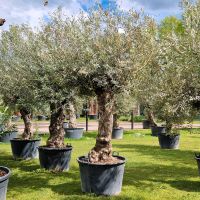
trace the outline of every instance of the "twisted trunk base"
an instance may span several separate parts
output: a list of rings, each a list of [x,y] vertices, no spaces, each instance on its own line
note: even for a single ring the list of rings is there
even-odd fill
[[[49,128],[50,136],[47,141],[47,146],[50,147],[59,148],[63,148],[64,146],[64,133],[63,124],[65,116],[64,115],[64,104],[62,103],[54,103],[50,104],[51,115],[50,124]]]
[[[102,93],[98,94],[97,93],[98,108],[99,118],[98,135],[97,135],[95,147],[89,152],[88,156],[91,163],[113,163],[118,162],[118,160],[112,156],[111,134],[112,133],[113,119],[112,110],[114,101],[113,100],[113,95],[109,93],[105,92]]]
[[[25,125],[24,131],[22,135],[22,138],[26,140],[28,140],[32,138],[33,136],[33,132],[31,131],[32,127],[31,118],[31,114],[29,110],[30,109],[25,108],[21,108],[20,111],[20,113],[24,122],[24,127]]]

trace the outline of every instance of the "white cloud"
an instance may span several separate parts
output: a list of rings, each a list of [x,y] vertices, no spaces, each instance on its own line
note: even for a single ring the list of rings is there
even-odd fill
[[[33,27],[38,25],[40,19],[46,17],[55,10],[58,6],[62,6],[64,11],[67,15],[76,15],[81,10],[82,10],[80,3],[76,0],[49,0],[49,2],[47,6],[43,6],[43,0],[34,0],[30,1],[24,0],[0,0],[0,6],[1,10],[0,14],[0,18],[4,18],[6,19],[6,23],[0,28],[3,30],[8,29],[9,25],[27,23],[31,25]]]

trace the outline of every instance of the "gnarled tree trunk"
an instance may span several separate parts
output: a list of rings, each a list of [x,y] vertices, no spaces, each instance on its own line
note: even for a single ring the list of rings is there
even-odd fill
[[[30,109],[28,109],[24,107],[20,109],[20,113],[24,122],[24,127],[25,125],[24,129],[24,133],[23,131],[22,137],[23,139],[28,140],[32,138],[33,136],[33,134],[31,130],[32,128],[31,118],[31,114],[29,110]]]
[[[119,119],[117,114],[115,114],[117,113],[113,114],[113,128],[119,128],[119,120],[117,119]]]
[[[69,128],[77,128],[76,113],[73,103],[69,102],[68,105],[67,109],[67,113],[69,116]]]
[[[166,120],[166,133],[170,135],[171,133],[172,135],[172,129],[173,125],[170,120]]]
[[[97,94],[98,108],[99,118],[98,133],[95,146],[89,153],[89,161],[93,163],[111,163],[117,161],[112,156],[112,152],[111,137],[113,122],[113,117],[112,112],[114,100],[113,99],[113,95],[107,92],[102,92],[104,93]]]
[[[148,110],[147,113],[147,117],[150,122],[151,126],[157,127],[157,125],[154,118],[153,112],[150,110]]]
[[[50,124],[49,128],[50,136],[47,141],[47,146],[50,147],[60,148],[64,147],[64,133],[63,124],[65,116],[64,115],[64,103],[52,103],[51,105],[50,103],[50,107],[51,115]]]

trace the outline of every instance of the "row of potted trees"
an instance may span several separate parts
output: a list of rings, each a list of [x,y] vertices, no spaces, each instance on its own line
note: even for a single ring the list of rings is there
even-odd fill
[[[165,43],[158,36],[156,23],[149,17],[133,11],[125,12],[108,10],[104,11],[99,5],[87,16],[81,14],[74,19],[68,17],[64,19],[61,8],[57,10],[51,17],[48,24],[42,24],[38,31],[34,32],[27,25],[17,26],[11,26],[9,30],[2,33],[0,49],[1,54],[0,65],[3,76],[0,82],[0,89],[5,104],[18,106],[25,124],[25,128],[21,138],[14,142],[32,142],[36,143],[40,141],[34,139],[31,130],[30,112],[33,107],[39,107],[42,101],[49,105],[51,113],[49,131],[50,135],[45,146],[38,147],[40,154],[40,161],[43,167],[60,171],[68,169],[67,162],[67,154],[69,157],[73,146],[64,144],[64,132],[63,127],[65,107],[80,95],[97,96],[99,119],[98,132],[95,145],[86,156],[82,156],[77,159],[80,167],[82,191],[106,195],[117,195],[121,190],[125,162],[125,158],[117,155],[113,155],[111,140],[115,102],[118,94],[128,94],[133,91],[140,101],[148,104],[154,113],[160,107],[160,113],[165,113],[166,129],[166,134],[173,135],[172,126],[175,119],[181,120],[190,114],[190,103],[183,75],[179,64],[174,61],[174,67],[168,59],[173,57],[172,50],[166,51]],[[174,72],[178,73],[178,78],[174,78]],[[143,93],[148,98],[141,98]],[[185,70],[185,63],[181,69]],[[177,116],[184,114],[183,118]]]

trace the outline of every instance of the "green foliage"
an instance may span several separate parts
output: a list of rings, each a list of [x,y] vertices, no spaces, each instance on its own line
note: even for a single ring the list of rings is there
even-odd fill
[[[153,20],[142,13],[134,12],[135,11],[117,13],[112,11],[105,11],[100,8],[92,10],[89,16],[79,16],[77,21],[78,23],[75,33],[76,43],[77,66],[79,80],[78,84],[81,91],[86,94],[90,93],[90,94],[94,93],[98,94],[104,92],[108,92],[114,94],[116,94],[129,91],[134,81],[134,75],[140,70],[148,65],[148,60],[152,58],[153,53],[150,47],[156,37],[155,30],[155,24]]]
[[[159,33],[161,37],[165,37],[173,34],[174,33],[178,35],[183,35],[184,33],[184,26],[183,21],[179,19],[174,16],[167,16],[169,17],[165,17],[161,22],[159,26]]]

